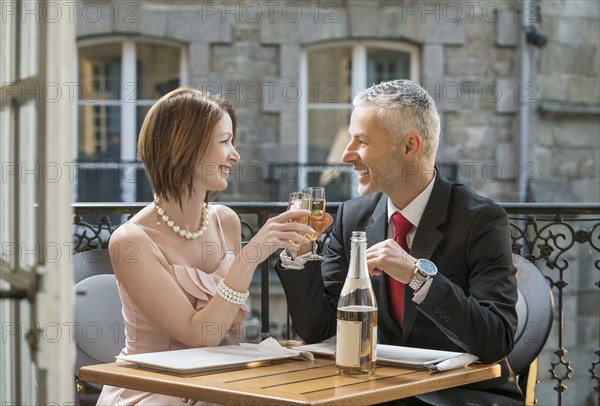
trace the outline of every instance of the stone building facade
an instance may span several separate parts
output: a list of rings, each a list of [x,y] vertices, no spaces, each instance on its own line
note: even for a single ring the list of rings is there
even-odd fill
[[[243,160],[230,189],[221,196],[222,200],[264,201],[268,195],[268,171],[263,163],[294,163],[300,161],[298,153],[303,99],[309,97],[310,88],[301,89],[302,51],[315,45],[369,40],[417,46],[418,81],[432,94],[438,104],[443,123],[438,161],[450,164],[452,175],[498,201],[516,201],[520,171],[529,183],[526,201],[598,202],[600,194],[600,145],[598,63],[599,12],[597,3],[590,1],[543,1],[536,10],[517,2],[453,2],[359,1],[337,2],[269,1],[151,1],[87,2],[87,11],[79,13],[78,36],[80,40],[103,37],[123,37],[166,40],[181,44],[187,51],[187,85],[226,95],[234,104],[240,116],[238,146]],[[529,16],[548,41],[541,49],[530,45],[532,75],[527,83],[520,83],[520,36],[522,21]],[[519,105],[522,101],[529,105],[531,116],[529,161],[519,163]]]
[[[408,76],[417,80],[435,97],[443,123],[438,161],[445,164],[442,174],[473,187],[480,193],[498,201],[563,202],[600,202],[600,3],[586,0],[545,0],[528,4],[520,1],[374,1],[360,0],[334,1],[139,1],[84,1],[86,12],[78,13],[77,33],[80,44],[111,41],[162,41],[180,46],[182,54],[179,83],[222,94],[234,103],[239,117],[237,147],[242,157],[228,190],[218,198],[223,201],[267,201],[298,187],[298,172],[287,173],[288,165],[313,163],[311,145],[315,144],[315,156],[323,156],[321,140],[311,138],[310,129],[319,124],[319,115],[311,121],[311,103],[327,111],[314,91],[327,92],[333,82],[311,78],[311,68],[326,71],[330,63],[311,60],[313,49],[350,56],[345,67],[350,77],[336,81],[333,107],[343,128],[349,95],[340,96],[346,86],[353,92],[362,86],[356,84],[357,61],[369,61],[371,49],[392,49],[409,55]],[[582,318],[571,322],[576,332],[584,323],[598,331],[598,310],[584,311],[597,303],[597,289],[571,295],[569,309]],[[521,34],[525,20],[547,39],[544,46],[527,45],[531,72],[526,82],[522,81],[523,44]],[[542,381],[538,395],[542,404],[554,403],[553,381]],[[574,335],[570,345],[597,346],[597,337],[590,333]],[[586,261],[573,284],[582,284],[596,280]],[[569,391],[567,404],[587,404],[585,391]],[[530,125],[527,134],[521,134],[521,117],[527,105]],[[573,381],[589,389],[589,380],[584,369]],[[269,174],[283,192],[274,194]],[[520,156],[525,135],[528,154]],[[161,52],[148,61],[161,62]],[[334,141],[323,144],[335,151]],[[373,58],[385,61],[380,52]],[[541,370],[543,380],[550,377]],[[333,140],[337,134],[325,134]],[[580,356],[575,349],[573,359]]]

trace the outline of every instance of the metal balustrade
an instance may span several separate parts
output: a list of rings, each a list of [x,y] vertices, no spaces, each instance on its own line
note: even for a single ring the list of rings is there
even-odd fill
[[[562,404],[565,393],[576,369],[573,362],[568,355],[570,347],[567,338],[566,324],[572,327],[578,323],[590,326],[592,332],[582,336],[590,336],[593,344],[583,342],[583,350],[591,349],[586,356],[589,363],[589,377],[593,390],[588,389],[592,394],[592,402],[597,404],[600,397],[600,338],[597,333],[599,327],[600,269],[600,204],[573,204],[505,203],[501,204],[509,215],[512,231],[513,251],[533,262],[544,274],[554,294],[556,306],[554,329],[542,355],[541,362],[548,358],[546,365],[540,364],[539,376],[556,384],[552,387],[557,393],[557,404]],[[77,203],[73,205],[74,211],[74,252],[95,248],[106,248],[109,236],[119,224],[141,209],[146,204],[98,203]],[[286,203],[236,203],[221,203],[230,207],[239,215],[242,222],[242,240],[247,241],[269,217],[286,210]],[[260,293],[260,321],[262,337],[270,334],[272,325],[270,319],[270,291],[278,282],[271,270],[277,256],[274,256],[260,265],[254,283]],[[569,314],[566,307],[573,307],[573,301],[578,302],[580,307],[577,314]],[[340,203],[328,203],[328,211],[334,216]],[[287,319],[287,326],[283,334],[290,338],[292,334]],[[326,233],[320,240],[320,249],[327,237]]]

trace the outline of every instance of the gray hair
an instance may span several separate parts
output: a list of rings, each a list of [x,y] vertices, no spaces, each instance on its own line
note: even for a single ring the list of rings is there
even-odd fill
[[[414,132],[420,135],[423,141],[423,155],[426,160],[433,162],[438,149],[440,128],[440,121],[434,101],[426,90],[413,81],[407,80],[393,80],[375,85],[357,94],[352,102],[355,107],[377,107],[377,115],[380,125],[394,137],[394,148],[409,133]]]

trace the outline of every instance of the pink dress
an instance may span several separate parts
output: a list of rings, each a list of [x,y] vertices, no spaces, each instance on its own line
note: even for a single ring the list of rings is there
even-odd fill
[[[121,284],[117,281],[118,288],[123,307],[123,315],[125,323],[125,347],[119,355],[139,354],[144,353],[183,349],[188,348],[183,344],[175,340],[152,324],[136,305]],[[166,269],[184,292],[193,297],[192,305],[198,310],[204,307],[215,296],[218,282],[226,276],[235,257],[234,253],[226,249],[226,254],[217,268],[211,273],[207,273],[199,269],[175,264],[168,264],[163,256],[161,261]],[[100,395],[97,405],[154,405],[158,406],[175,405],[206,404],[201,402],[196,402],[185,399],[105,385]],[[248,312],[247,305],[242,305],[231,330],[225,336],[222,342],[223,345],[241,341],[242,324]],[[221,235],[223,246],[226,247],[223,232],[218,215],[216,217]],[[136,224],[127,222],[120,227],[140,227]],[[127,328],[133,325],[137,328]]]

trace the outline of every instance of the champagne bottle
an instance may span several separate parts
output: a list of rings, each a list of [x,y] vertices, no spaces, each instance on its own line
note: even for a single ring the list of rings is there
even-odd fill
[[[340,297],[337,310],[337,326],[336,363],[339,374],[351,376],[368,376],[374,374],[376,369],[377,321],[378,314],[376,300],[368,272],[366,256],[366,232],[355,231],[352,235],[351,244],[351,253],[349,269]]]

